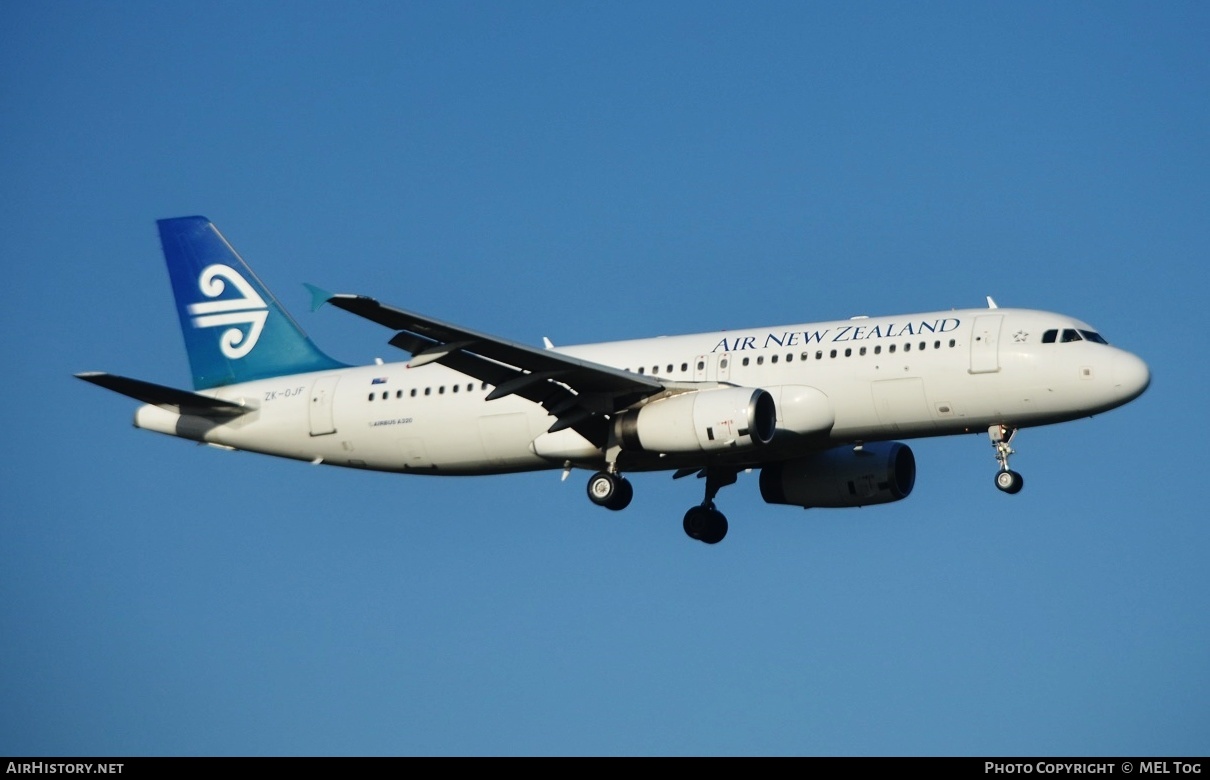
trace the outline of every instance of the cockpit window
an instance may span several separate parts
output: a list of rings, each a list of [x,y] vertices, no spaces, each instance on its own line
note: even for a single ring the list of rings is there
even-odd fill
[[[1058,341],[1065,343],[1083,341],[1088,341],[1100,344],[1109,344],[1098,332],[1084,329],[1052,329],[1044,332],[1041,338],[1041,343],[1054,343]]]
[[[1108,344],[1108,342],[1097,332],[1086,330],[1081,330],[1079,331],[1086,340],[1096,343],[1103,344]]]

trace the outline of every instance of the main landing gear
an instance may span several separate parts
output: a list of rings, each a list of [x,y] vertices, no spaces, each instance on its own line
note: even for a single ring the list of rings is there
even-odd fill
[[[1009,457],[1015,451],[1009,446],[1017,431],[1015,427],[1004,425],[994,425],[988,428],[989,437],[996,452],[996,456],[1000,469],[995,478],[996,487],[1005,493],[1012,494],[1018,493],[1023,487],[1023,476],[1009,468]]]
[[[702,505],[690,508],[684,517],[683,526],[685,533],[691,538],[709,544],[716,544],[724,538],[728,530],[728,523],[726,517],[714,507],[713,502],[708,502]]]
[[[709,544],[717,544],[726,536],[728,529],[727,517],[715,508],[714,499],[720,489],[737,481],[737,470],[728,469],[706,468],[704,472],[706,483],[705,497],[701,505],[690,508],[684,517],[683,526],[685,533],[691,538]]]
[[[684,517],[683,526],[685,533],[691,538],[709,544],[717,544],[727,535],[728,523],[726,517],[714,507],[714,499],[720,489],[737,481],[737,470],[708,468],[698,474],[706,477],[705,497],[701,505],[690,508]],[[587,493],[593,503],[616,511],[627,507],[633,498],[633,489],[628,480],[616,472],[603,471],[593,474],[587,484]],[[690,470],[680,476],[696,473]]]
[[[593,503],[615,511],[621,510],[629,505],[633,497],[633,488],[630,482],[619,474],[611,472],[597,472],[589,480],[587,486],[587,492],[590,499]]]

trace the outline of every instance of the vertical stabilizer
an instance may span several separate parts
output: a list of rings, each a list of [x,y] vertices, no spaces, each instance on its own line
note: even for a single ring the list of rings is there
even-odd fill
[[[193,376],[194,389],[203,389],[278,376],[339,368],[346,366],[320,351],[208,219],[198,216],[161,220],[157,222]]]

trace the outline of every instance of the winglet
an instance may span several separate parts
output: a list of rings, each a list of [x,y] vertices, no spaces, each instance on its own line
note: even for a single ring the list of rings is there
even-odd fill
[[[314,285],[307,283],[303,283],[311,295],[311,311],[316,311],[331,299],[334,295],[327,291]]]

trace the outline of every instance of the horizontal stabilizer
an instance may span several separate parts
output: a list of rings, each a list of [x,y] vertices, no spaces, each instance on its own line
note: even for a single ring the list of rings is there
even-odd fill
[[[87,372],[74,375],[81,379],[148,404],[164,407],[177,407],[182,414],[187,414],[234,417],[253,411],[253,407],[144,381],[101,372]]]

